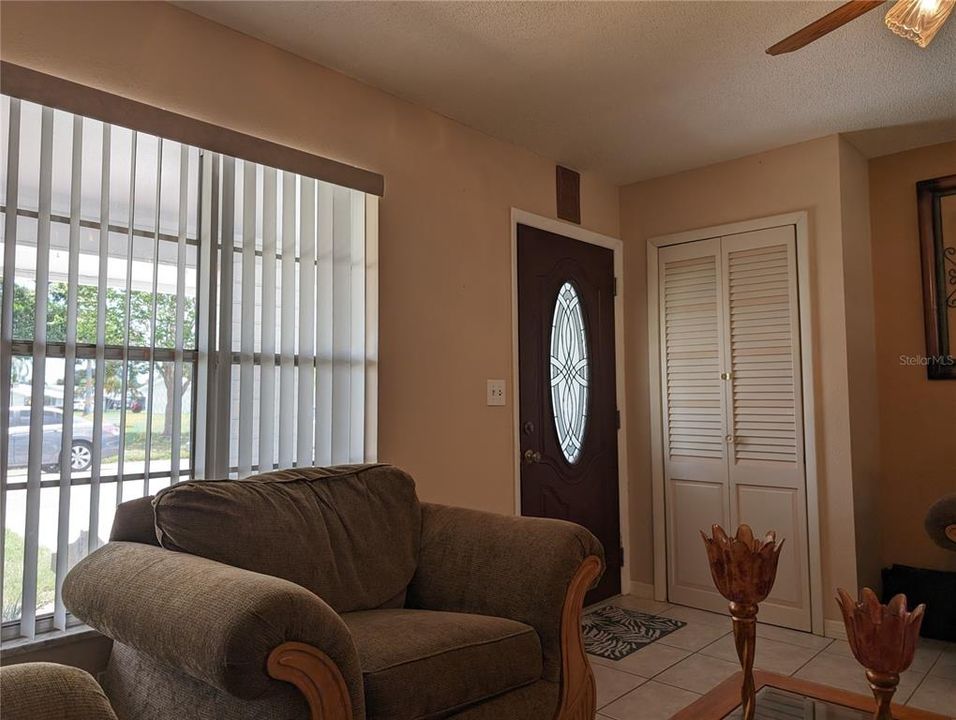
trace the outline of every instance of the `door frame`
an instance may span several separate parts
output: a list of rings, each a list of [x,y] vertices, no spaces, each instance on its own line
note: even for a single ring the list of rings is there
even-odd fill
[[[649,238],[646,243],[647,261],[647,313],[649,358],[648,369],[651,440],[654,558],[654,600],[666,601],[667,595],[667,560],[662,403],[660,364],[658,250],[663,247],[734,234],[785,226],[795,226],[800,328],[804,449],[805,459],[811,630],[816,635],[824,635],[822,563],[821,558],[819,498],[816,446],[815,381],[813,330],[813,301],[811,290],[808,221],[808,211],[796,212],[713,226]]]
[[[511,218],[512,374],[514,498],[515,515],[521,515],[520,411],[519,376],[517,229],[519,224],[525,225],[583,242],[612,250],[616,292],[614,299],[615,331],[616,404],[621,417],[618,432],[618,466],[619,520],[623,555],[621,571],[621,587],[624,594],[631,593],[650,598],[653,591],[652,586],[633,586],[630,579],[631,542],[628,506],[627,435],[624,342],[624,297],[625,285],[623,261],[623,243],[620,239],[594,232],[576,225],[538,215],[512,207]]]

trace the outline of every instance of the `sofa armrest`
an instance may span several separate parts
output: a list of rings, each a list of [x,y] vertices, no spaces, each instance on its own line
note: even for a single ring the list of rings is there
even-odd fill
[[[364,696],[359,659],[346,624],[324,601],[304,588],[289,581],[229,566],[203,558],[138,543],[110,542],[78,563],[65,578],[63,593],[65,604],[75,616],[118,642],[126,644],[229,694],[249,699],[267,695],[275,686],[274,676],[294,683],[296,649],[312,648],[332,661],[344,680],[354,719],[364,717]],[[288,677],[281,676],[285,665]]]
[[[115,720],[117,719],[104,692],[90,674],[78,668],[45,662],[34,662],[0,667],[0,694],[3,700],[3,717],[7,720]]]
[[[531,625],[538,632],[542,645],[545,679],[557,682],[562,674],[562,614],[572,583],[587,558],[596,558],[591,575],[598,575],[586,585],[593,588],[603,569],[603,547],[587,529],[572,523],[551,519],[506,516],[460,508],[422,504],[422,544],[418,568],[409,589],[409,603],[422,608],[482,614],[509,618]]]

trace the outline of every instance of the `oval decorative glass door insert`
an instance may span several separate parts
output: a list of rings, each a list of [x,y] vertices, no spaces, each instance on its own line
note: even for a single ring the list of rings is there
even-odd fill
[[[589,391],[589,361],[584,320],[579,296],[574,286],[566,281],[559,289],[555,303],[550,340],[550,384],[555,427],[561,450],[569,464],[576,462],[580,455],[586,426]]]

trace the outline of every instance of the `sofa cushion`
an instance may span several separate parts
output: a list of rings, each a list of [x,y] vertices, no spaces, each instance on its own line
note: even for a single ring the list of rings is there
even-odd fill
[[[534,629],[520,622],[490,616],[411,609],[388,609],[349,613],[342,616],[351,633],[359,655],[364,680],[367,720],[442,717],[450,712],[536,681],[540,678],[542,669],[541,645]]]
[[[109,538],[110,542],[117,541],[134,542],[159,546],[156,534],[153,504],[153,496],[148,496],[120,503],[116,508]]]
[[[420,508],[411,476],[389,465],[355,465],[326,468],[301,468],[273,472],[239,480],[183,482],[158,492],[153,502],[157,537],[164,548],[193,554],[252,571],[286,579],[314,592],[339,613],[403,604],[405,590],[416,568],[421,532]]]

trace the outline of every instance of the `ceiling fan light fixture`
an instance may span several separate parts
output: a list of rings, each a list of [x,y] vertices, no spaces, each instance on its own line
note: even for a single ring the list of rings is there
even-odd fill
[[[885,16],[885,24],[893,33],[912,41],[923,49],[930,43],[944,23],[956,5],[956,0],[898,0]]]

